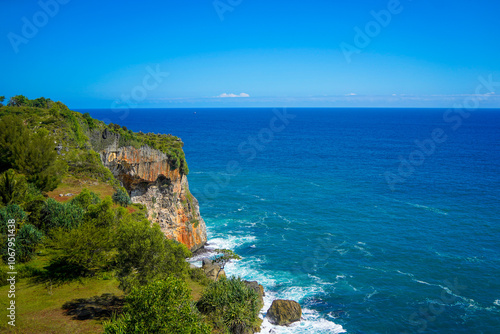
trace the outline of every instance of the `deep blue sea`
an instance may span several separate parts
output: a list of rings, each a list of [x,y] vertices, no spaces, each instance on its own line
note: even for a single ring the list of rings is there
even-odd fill
[[[442,109],[263,109],[137,109],[118,113],[108,110],[79,110],[99,119],[118,123],[136,131],[174,134],[182,138],[190,170],[188,177],[192,193],[198,198],[209,235],[209,248],[230,248],[242,256],[242,260],[228,265],[228,274],[259,281],[266,289],[266,311],[273,299],[295,299],[303,307],[303,320],[291,327],[273,327],[265,319],[262,333],[366,333],[500,333],[500,110],[450,111]]]

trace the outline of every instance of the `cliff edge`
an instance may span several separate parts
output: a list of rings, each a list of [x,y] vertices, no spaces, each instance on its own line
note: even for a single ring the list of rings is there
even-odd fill
[[[146,145],[137,148],[133,146],[121,146],[120,134],[105,130],[92,132],[91,141],[95,150],[99,153],[102,162],[122,184],[128,192],[133,202],[145,205],[148,211],[148,219],[159,224],[167,238],[176,240],[184,244],[193,252],[201,247],[207,242],[206,226],[200,214],[198,201],[189,191],[187,176],[183,174],[181,168],[175,168],[171,158],[166,153]]]

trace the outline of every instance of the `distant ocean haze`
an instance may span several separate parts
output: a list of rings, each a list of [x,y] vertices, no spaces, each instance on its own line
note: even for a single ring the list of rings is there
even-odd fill
[[[190,172],[188,176],[191,191],[200,202],[200,210],[208,226],[210,248],[228,248],[243,256],[242,260],[228,265],[227,273],[260,282],[266,289],[265,312],[274,298],[296,299],[304,310],[303,321],[289,328],[278,328],[264,321],[262,334],[273,328],[278,333],[332,333],[346,331],[350,333],[500,333],[500,179],[500,110],[477,109],[454,130],[455,122],[445,122],[442,109],[285,109],[293,116],[281,131],[272,131],[270,121],[277,116],[273,109],[257,109],[134,109],[122,120],[110,110],[80,110],[100,119],[108,119],[135,131],[170,133],[182,138]],[[401,161],[413,159],[411,173],[400,174]],[[388,172],[403,179],[391,184],[387,178]]]

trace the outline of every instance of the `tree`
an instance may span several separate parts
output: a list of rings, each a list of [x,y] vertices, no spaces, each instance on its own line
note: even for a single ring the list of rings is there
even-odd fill
[[[115,241],[118,254],[116,259],[117,275],[120,281],[120,288],[127,292],[131,290],[134,286],[147,284],[156,280],[163,279],[170,275],[181,277],[187,276],[189,265],[185,259],[191,255],[191,252],[182,244],[166,239],[165,235],[162,233],[158,224],[152,224],[147,220],[135,221],[129,215],[128,219],[124,219],[118,228]]]
[[[0,173],[12,167],[26,175],[28,182],[33,183],[42,191],[49,191],[56,188],[67,168],[63,161],[58,160],[53,141],[45,130],[37,133],[30,133],[30,132],[19,117],[11,116],[5,116],[0,121]]]
[[[43,108],[46,109],[50,109],[54,103],[49,97],[49,99],[43,98],[45,97],[41,97],[30,101],[30,105],[33,107]]]
[[[53,262],[60,266],[64,264],[66,268],[78,268],[79,274],[83,276],[91,276],[96,272],[108,266],[113,258],[113,245],[111,229],[107,227],[100,227],[95,225],[91,222],[86,222],[70,230],[66,230],[62,228],[52,230],[50,245],[55,249],[60,251],[60,255],[56,257]]]
[[[38,132],[24,137],[13,145],[14,167],[27,176],[29,182],[34,183],[37,187],[43,191],[50,191],[56,188],[65,172],[66,167],[63,162],[57,160],[57,154],[54,148],[54,142],[49,136],[41,132]]]
[[[90,205],[97,204],[101,203],[101,200],[97,194],[93,192],[86,188],[84,188],[80,193],[80,194],[73,198],[70,202],[72,204],[79,206],[84,210],[88,210]]]
[[[0,173],[14,167],[14,154],[15,150],[20,148],[18,143],[24,143],[27,139],[29,135],[26,127],[20,118],[10,115],[0,118]]]
[[[5,96],[0,96],[0,107],[4,106],[3,105],[2,102],[4,102],[5,98]]]
[[[250,330],[258,326],[259,298],[256,292],[250,288],[239,278],[230,278],[232,279],[221,278],[221,280],[212,282],[203,292],[201,297],[196,305],[199,311],[211,322],[218,333],[252,333],[256,330]]]
[[[30,101],[28,98],[22,95],[17,95],[13,97],[12,96],[8,103],[8,106],[20,107],[21,106],[28,106]]]
[[[216,280],[218,279],[219,274],[224,268],[226,264],[232,260],[237,260],[241,259],[241,257],[232,251],[227,249],[216,249],[215,252],[219,255],[217,255],[212,259],[212,263],[214,264],[218,264],[219,265],[219,269],[217,273]]]
[[[71,203],[60,203],[51,198],[49,198],[45,203],[41,213],[41,217],[40,226],[44,231],[48,231],[54,228],[63,228],[68,230],[76,227],[82,222],[84,215],[84,210],[80,207]]]
[[[42,233],[31,224],[25,224],[24,222],[27,216],[20,206],[12,204],[0,209],[0,245],[2,257],[5,262],[10,255],[8,251],[9,247],[15,250],[15,257],[18,262],[24,262],[29,261],[32,257],[38,244],[42,239]],[[13,245],[8,245],[7,232],[7,222],[12,219],[15,220],[15,225],[21,228],[16,228],[16,239]]]
[[[17,231],[16,238],[15,246],[16,256],[16,260],[20,262],[26,262],[32,259],[36,249],[37,245],[41,242],[43,237],[43,233],[39,231],[36,227],[30,224],[23,224],[21,228]],[[4,252],[4,262],[6,257]]]
[[[169,277],[164,280],[151,283],[145,286],[134,288],[130,294],[125,298],[125,305],[122,315],[109,322],[105,322],[104,329],[106,334],[151,333],[201,334],[210,334],[211,330],[209,326],[203,322],[201,316],[193,304],[190,297],[190,291],[185,282],[180,279],[172,277]]]
[[[21,204],[26,196],[28,189],[28,184],[25,177],[22,175],[18,175],[13,169],[9,169],[9,170],[0,175],[0,203],[3,203],[4,205],[15,204]]]

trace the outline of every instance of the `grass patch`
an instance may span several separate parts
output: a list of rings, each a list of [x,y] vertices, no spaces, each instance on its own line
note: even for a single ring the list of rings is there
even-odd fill
[[[117,295],[123,295],[122,291],[118,289],[118,282],[116,279],[104,280],[94,278],[92,279],[85,279],[83,284],[76,282],[67,284],[57,287],[52,287],[52,294],[50,294],[50,290],[46,288],[45,284],[35,284],[31,283],[26,279],[21,279],[16,285],[16,327],[9,326],[6,321],[0,322],[0,332],[5,333],[102,333],[103,331],[101,320],[75,320],[70,316],[66,315],[62,307],[66,302],[71,301],[77,298],[91,298],[95,296],[100,296],[105,293],[109,293]],[[0,315],[1,319],[7,319],[7,306],[9,302],[8,298],[2,297],[0,300]],[[0,288],[0,296],[6,296],[9,289],[7,285]]]
[[[54,199],[59,202],[65,202],[70,200],[80,193],[84,188],[86,188],[95,193],[98,194],[101,199],[107,196],[112,196],[115,191],[113,187],[106,183],[93,179],[89,179],[83,178],[81,179],[70,176],[63,179],[56,189],[47,193],[49,197]],[[58,196],[61,194],[65,195],[69,193],[74,194],[74,196]]]

